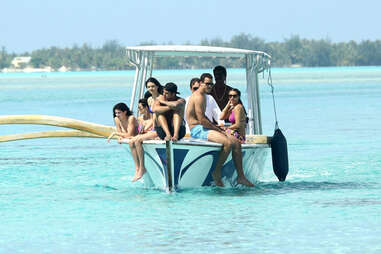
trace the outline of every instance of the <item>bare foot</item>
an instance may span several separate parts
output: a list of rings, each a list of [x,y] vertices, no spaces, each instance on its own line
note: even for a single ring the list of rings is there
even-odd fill
[[[178,141],[178,137],[176,136],[177,135],[173,136],[171,140],[174,141]]]
[[[135,182],[136,180],[138,179],[136,179],[139,172],[139,167],[136,167],[135,172],[135,174],[132,180],[130,181]]]
[[[253,185],[247,178],[243,176],[244,177],[241,177],[237,178],[237,183],[240,184],[250,187],[254,187],[254,183]]]
[[[163,139],[167,141],[171,140],[171,136],[169,135],[168,137],[168,135]]]
[[[146,170],[144,167],[142,170],[139,170],[132,181],[133,182],[134,182],[142,178],[143,175],[145,174]]]
[[[221,178],[221,174],[216,172],[216,170],[212,173],[212,177],[216,185],[216,186],[220,187],[224,187],[224,185]]]
[[[138,180],[137,177],[137,175],[135,175],[131,181],[132,182],[134,182]]]

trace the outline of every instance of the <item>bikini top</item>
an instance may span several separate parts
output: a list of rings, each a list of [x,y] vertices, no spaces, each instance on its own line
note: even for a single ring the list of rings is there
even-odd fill
[[[232,111],[228,119],[230,123],[234,124],[235,122],[235,118],[234,111]]]

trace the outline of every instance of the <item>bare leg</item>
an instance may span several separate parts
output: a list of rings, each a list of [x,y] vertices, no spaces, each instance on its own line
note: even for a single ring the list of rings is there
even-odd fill
[[[174,131],[173,135],[174,134],[172,138],[172,141],[177,141],[179,136],[179,132],[182,119],[182,117],[178,114],[180,113],[175,112],[173,115],[173,121],[172,119],[173,123]]]
[[[132,155],[135,165],[136,170],[135,173],[135,177],[139,169],[139,165],[140,163],[137,153],[136,148],[133,141],[131,140],[130,139],[129,144]]]
[[[165,116],[161,114],[158,114],[157,116],[157,120],[159,124],[159,125],[163,130],[166,134],[165,140],[170,140],[171,138],[171,133],[170,133],[167,120]]]
[[[139,158],[139,167],[137,172],[135,176],[132,181],[134,182],[142,178],[146,171],[144,164],[144,152],[142,144],[144,140],[155,139],[153,138],[157,137],[157,133],[155,132],[150,132],[140,136],[135,142],[136,149],[138,158]]]
[[[232,147],[232,155],[233,161],[237,171],[237,183],[240,184],[251,187],[255,186],[245,177],[243,170],[242,163],[242,150],[240,142],[235,138],[231,136],[229,136],[229,138],[232,142],[233,146]]]
[[[217,186],[224,187],[224,186],[221,179],[221,170],[231,150],[231,142],[226,135],[223,134],[219,132],[212,130],[210,130],[208,134],[208,140],[214,142],[222,144],[223,146],[219,154],[215,169],[212,175],[214,181]]]

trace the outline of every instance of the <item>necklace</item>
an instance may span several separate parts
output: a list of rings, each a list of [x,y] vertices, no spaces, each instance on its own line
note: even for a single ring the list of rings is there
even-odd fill
[[[220,101],[224,98],[226,91],[227,86],[225,84],[225,88],[223,93],[221,97],[219,99],[217,96],[217,90],[216,90],[214,86],[215,95],[216,93],[216,98],[219,102]]]

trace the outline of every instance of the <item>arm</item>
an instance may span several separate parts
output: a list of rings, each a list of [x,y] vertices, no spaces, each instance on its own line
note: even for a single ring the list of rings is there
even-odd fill
[[[159,99],[160,104],[162,104],[169,107],[169,108],[174,110],[178,110],[185,105],[185,100],[183,98],[179,98],[175,101],[166,101],[161,99],[160,101]]]
[[[231,101],[230,99],[224,108],[221,112],[220,116],[220,120],[224,120],[228,119],[230,114],[231,114],[231,108],[232,106]]]
[[[110,142],[110,139],[115,136],[120,136],[121,138],[125,132],[125,130],[124,130],[118,117],[116,117],[115,116],[114,121],[116,127],[116,131],[112,132],[107,139],[107,142]]]
[[[128,126],[127,130],[124,130],[124,129],[119,119],[120,118],[115,117],[115,119],[114,119],[117,131],[112,133],[108,138],[108,142],[114,135],[124,138],[131,137],[135,135],[136,134],[135,131],[137,128],[137,123],[136,118],[132,116],[131,118],[131,115],[128,119]]]
[[[213,130],[220,132],[222,132],[224,131],[209,121],[208,117],[207,119],[204,113],[205,109],[205,104],[206,102],[201,95],[196,97],[195,96],[194,104],[196,117],[200,124],[205,128]]]
[[[150,119],[150,121],[147,120],[146,123],[146,125],[144,125],[144,131],[146,132],[153,128],[154,122],[153,124],[153,119]]]
[[[162,106],[161,103],[162,100],[163,102],[163,98],[161,94],[158,98],[154,101],[153,106],[151,110],[152,110],[152,112],[160,114],[164,113],[170,110],[171,109],[170,107],[165,105],[166,106]]]

